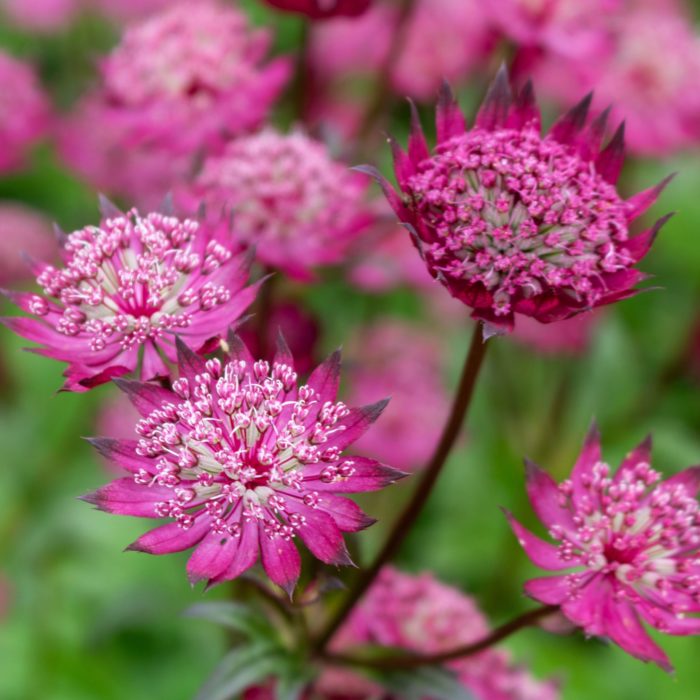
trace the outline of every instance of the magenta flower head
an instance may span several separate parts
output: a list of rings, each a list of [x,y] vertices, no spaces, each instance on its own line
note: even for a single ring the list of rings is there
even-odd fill
[[[373,523],[354,502],[338,494],[377,490],[398,479],[403,474],[366,457],[343,457],[343,451],[369,428],[383,410],[386,401],[355,410],[336,400],[339,377],[339,353],[335,353],[299,386],[291,355],[282,340],[273,362],[255,361],[239,337],[229,336],[230,355],[225,361],[201,359],[182,342],[178,343],[179,376],[170,390],[147,384],[119,381],[143,417],[136,427],[140,440],[94,439],[93,443],[103,455],[131,473],[84,498],[106,512],[172,520],[142,536],[128,548],[157,555],[176,552],[196,546],[186,568],[191,582],[206,580],[210,585],[235,578],[255,564],[259,556],[270,579],[291,594],[300,573],[300,556],[294,541],[299,537],[315,557],[328,564],[351,564],[341,533],[358,531]]]
[[[700,611],[700,513],[696,497],[700,484],[700,467],[689,468],[665,480],[650,465],[651,439],[646,440],[628,454],[614,475],[601,459],[600,438],[595,426],[590,432],[569,479],[557,485],[550,476],[533,464],[527,462],[527,491],[535,511],[558,545],[552,545],[535,536],[508,514],[511,525],[520,543],[535,565],[550,571],[572,571],[528,581],[524,589],[533,598],[547,604],[560,606],[563,614],[590,635],[606,636],[632,655],[644,661],[653,661],[668,671],[672,668],[667,656],[651,639],[641,621],[671,635],[700,634],[700,618],[691,615]]]
[[[415,112],[407,154],[394,143],[395,168],[401,196],[382,180],[383,187],[399,217],[411,231],[431,273],[456,297],[472,309],[472,316],[490,324],[489,332],[511,331],[516,314],[531,316],[542,322],[552,322],[635,294],[634,285],[644,277],[634,266],[646,253],[664,219],[642,234],[631,236],[628,224],[651,205],[666,182],[624,201],[614,187],[623,163],[624,129],[621,125],[608,145],[599,153],[606,115],[589,123],[587,118],[590,96],[561,118],[546,136],[541,136],[539,115],[530,84],[513,98],[505,68],[501,70],[470,131],[448,87],[444,89],[437,111],[437,148],[430,154]]]
[[[242,244],[254,246],[260,261],[300,280],[311,280],[313,267],[340,262],[350,247],[376,218],[367,201],[367,179],[331,158],[326,146],[298,131],[285,135],[268,128],[257,134],[231,141],[222,154],[207,159],[191,193],[186,196],[194,209],[203,200],[214,212],[224,205],[230,206],[235,213],[233,226],[235,234]]]
[[[105,201],[105,215],[99,226],[89,226],[65,236],[62,241],[63,267],[34,262],[33,269],[44,293],[7,293],[10,299],[33,318],[18,317],[4,318],[1,322],[24,338],[42,345],[36,352],[69,363],[64,390],[84,391],[118,376],[138,371],[142,381],[166,376],[170,373],[165,361],[176,360],[175,333],[197,351],[206,349],[245,311],[255,298],[259,283],[245,288],[250,257],[233,254],[227,216],[216,226],[158,213],[142,216],[135,210],[123,214]]]
[[[0,50],[0,84],[3,88],[0,92],[0,173],[15,169],[20,166],[28,149],[46,134],[50,120],[50,107],[33,70],[29,65],[5,53]]]
[[[303,14],[316,20],[342,16],[349,17],[355,17],[365,12],[373,0],[266,0],[268,4],[285,11]]]
[[[128,28],[121,42],[102,64],[103,92],[106,101],[129,129],[132,144],[156,144],[171,153],[180,154],[220,146],[227,137],[236,136],[258,126],[264,119],[289,77],[290,65],[286,58],[263,63],[271,41],[269,30],[251,28],[244,12],[206,0],[195,2],[178,2],[162,12]]]

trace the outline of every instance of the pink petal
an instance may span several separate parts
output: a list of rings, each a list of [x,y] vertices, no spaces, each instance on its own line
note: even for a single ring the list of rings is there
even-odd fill
[[[609,583],[603,575],[593,574],[588,581],[579,586],[576,596],[569,599],[562,606],[562,611],[567,618],[583,628],[588,635],[604,635],[604,615],[606,601],[613,596],[613,591]]]
[[[569,510],[559,504],[562,496],[554,479],[537,465],[526,459],[526,486],[529,499],[535,512],[540,520],[549,528],[558,525],[568,529],[575,529]]]
[[[629,478],[629,473],[640,463],[651,463],[652,438],[649,434],[638,446],[633,449],[625,456],[613,478],[613,483],[618,483],[624,479]]]
[[[651,228],[629,239],[624,245],[625,249],[634,260],[635,262],[639,262],[648,252],[655,241],[661,229],[672,217],[674,213],[670,213],[657,220]]]
[[[177,337],[176,341],[178,365],[180,376],[185,378],[193,382],[196,375],[206,372],[205,364],[205,360],[200,356],[193,352],[191,348],[183,342],[181,338]]]
[[[173,493],[171,488],[154,486],[149,487],[135,483],[131,477],[125,477],[112,482],[94,492],[81,497],[81,500],[94,504],[99,510],[122,515],[129,515],[142,517],[159,518],[155,511],[155,503],[171,500]]]
[[[321,479],[320,475],[328,465],[320,464],[306,465],[302,471],[304,481],[307,488],[321,492],[342,493],[356,493],[379,490],[392,483],[406,476],[406,474],[372,459],[354,456],[341,459],[336,466],[351,464],[353,471],[350,476],[335,479],[329,482]]]
[[[571,475],[571,479],[573,486],[573,498],[574,504],[578,507],[581,502],[590,495],[585,483],[589,483],[593,476],[593,467],[600,461],[601,457],[600,434],[597,426],[594,422],[590,428],[579,456],[573,468]]]
[[[301,567],[301,558],[293,541],[280,536],[270,537],[264,533],[263,528],[259,527],[259,541],[263,567],[272,581],[286,591],[291,599],[299,576]]]
[[[379,417],[389,402],[388,398],[370,405],[351,409],[348,415],[340,420],[335,427],[335,432],[330,435],[327,441],[324,445],[326,448],[335,447],[342,451],[361,437]]]
[[[440,144],[456,136],[463,134],[466,129],[466,125],[464,117],[454,96],[448,83],[443,81],[440,92],[436,109],[436,129],[437,143]]]
[[[335,401],[338,391],[341,361],[341,354],[339,350],[336,350],[322,363],[312,372],[306,384],[317,392],[319,408],[327,401]]]
[[[420,121],[418,111],[414,102],[409,100],[411,112],[411,126],[408,144],[408,151],[409,157],[414,165],[418,165],[424,160],[430,157],[430,153]]]
[[[202,580],[212,580],[222,575],[226,569],[230,566],[232,559],[240,546],[242,535],[234,536],[226,533],[222,534],[211,531],[200,542],[189,559],[187,565],[187,571],[188,579],[193,585]],[[238,521],[235,515],[231,522]],[[236,516],[240,517],[240,507]]]
[[[168,377],[170,373],[169,369],[162,359],[152,341],[148,341],[143,347],[143,356],[140,375],[143,380],[146,381],[164,377]]]
[[[149,531],[140,537],[126,548],[129,551],[135,551],[158,555],[173,553],[186,550],[200,542],[210,529],[210,519],[207,515],[203,514],[196,517],[193,525],[188,529],[181,528],[178,523],[174,522],[160,526]]]
[[[552,577],[544,577],[532,579],[528,581],[524,584],[524,589],[527,595],[543,603],[550,605],[559,605],[565,602],[569,595],[569,585],[567,580],[567,576],[554,576]]]
[[[595,166],[598,173],[607,181],[613,184],[617,182],[624,162],[625,146],[625,126],[623,122],[617,130],[607,147],[601,152],[595,162]]]
[[[630,603],[624,600],[615,600],[609,595],[605,608],[605,631],[607,636],[624,650],[633,656],[645,662],[652,661],[668,672],[672,672],[673,668],[668,658],[664,652],[650,637],[639,620],[638,614]]]
[[[259,553],[258,530],[258,526],[256,522],[248,522],[243,520],[241,524],[242,528],[242,532],[238,542],[238,546],[232,553],[230,557],[230,562],[227,568],[217,576],[210,580],[210,585],[229,580],[233,580],[246,571],[256,563]]]
[[[399,186],[403,188],[408,182],[411,176],[415,174],[415,169],[413,163],[407,154],[393,137],[388,138],[392,153],[394,169]]]
[[[590,107],[592,100],[592,93],[589,93],[578,103],[571,109],[557,120],[550,130],[549,136],[560,143],[571,145],[578,147],[581,140],[582,132],[586,124]]]
[[[135,473],[143,469],[150,473],[156,473],[155,463],[152,459],[138,455],[137,450],[138,441],[133,440],[102,438],[87,438],[87,440],[104,458],[118,466],[130,472]]]
[[[373,518],[367,516],[355,502],[347,498],[327,493],[321,493],[318,498],[317,509],[324,511],[332,517],[335,523],[342,532],[356,532],[364,529],[372,525],[376,522]]]
[[[158,385],[129,380],[115,379],[114,382],[127,396],[131,402],[142,416],[147,416],[153,411],[161,408],[165,404],[177,402],[178,398],[173,392]]]
[[[695,635],[700,634],[700,617],[684,616],[679,617],[665,609],[651,603],[643,602],[637,605],[637,609],[648,624],[661,631],[667,634],[680,636]]]
[[[665,178],[658,184],[634,195],[627,200],[629,211],[628,216],[630,220],[635,219],[644,214],[656,201],[659,196],[670,182],[675,177],[676,173],[672,173]]]
[[[491,131],[503,127],[507,122],[513,99],[507,68],[504,63],[500,68],[494,80],[490,85],[483,103],[478,112],[475,127]]]
[[[535,97],[532,83],[529,79],[524,86],[519,92],[516,97],[507,120],[507,127],[520,130],[526,127],[533,128],[539,131],[541,118]]]
[[[577,559],[567,562],[561,559],[557,548],[541,539],[530,532],[517,521],[509,512],[505,511],[506,516],[513,531],[524,550],[527,555],[535,565],[541,568],[554,571],[571,568],[579,563]]]

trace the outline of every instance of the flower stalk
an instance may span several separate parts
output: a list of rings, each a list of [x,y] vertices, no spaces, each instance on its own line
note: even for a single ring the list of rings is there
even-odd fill
[[[314,651],[320,654],[346,619],[357,603],[373,582],[383,567],[397,554],[421,512],[442,470],[459,434],[472,398],[477,379],[484,359],[487,345],[482,336],[482,327],[479,323],[474,331],[452,408],[438,445],[415,490],[413,496],[407,504],[384,545],[369,568],[362,572],[350,590],[343,604],[319,635],[314,645]]]

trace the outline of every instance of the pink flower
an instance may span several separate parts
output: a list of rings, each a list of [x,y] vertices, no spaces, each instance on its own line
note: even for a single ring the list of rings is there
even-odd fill
[[[204,0],[196,3],[179,2],[163,12],[127,29],[121,42],[102,64],[104,98],[123,121],[132,145],[147,144],[160,147],[169,153],[193,155],[197,150],[216,148],[228,137],[246,132],[258,126],[264,119],[289,77],[290,67],[288,59],[278,59],[262,65],[272,39],[268,30],[251,28],[246,17],[241,11]]]
[[[279,269],[300,280],[310,280],[313,267],[340,262],[349,248],[374,220],[374,215],[366,203],[367,179],[331,158],[325,145],[299,132],[284,135],[267,128],[257,134],[231,141],[220,156],[212,156],[206,161],[190,195],[194,209],[203,200],[209,209],[216,211],[225,204],[235,210],[234,233],[243,244],[254,246],[258,257],[264,264]]]
[[[156,209],[170,191],[189,176],[192,166],[192,154],[175,155],[160,147],[145,143],[129,146],[129,130],[120,115],[98,95],[90,95],[79,103],[70,115],[64,118],[58,129],[57,142],[59,152],[64,162],[87,182],[94,190],[122,198],[142,209]],[[99,130],[93,127],[99,123]]]
[[[365,12],[373,0],[265,0],[271,5],[284,11],[300,13],[308,16],[313,19],[326,19],[339,16],[355,17]]]
[[[477,3],[460,0],[419,0],[408,22],[402,49],[390,76],[391,86],[397,93],[423,100],[432,99],[444,79],[462,83],[478,68],[493,47],[493,37],[484,14]],[[377,3],[358,19],[334,19],[314,29],[310,49],[310,64],[319,88],[311,106],[311,116],[318,121],[328,121],[334,112],[349,111],[348,122],[342,131],[350,133],[361,115],[361,92],[357,85],[361,77],[376,78],[376,74],[385,65],[397,32],[399,8],[386,3]]]
[[[195,350],[205,348],[245,311],[255,297],[258,285],[244,288],[248,273],[248,260],[232,254],[230,235],[226,224],[213,227],[191,220],[155,213],[143,217],[133,210],[125,215],[115,209],[107,212],[99,227],[90,226],[67,235],[63,243],[63,268],[36,262],[35,273],[44,294],[10,293],[8,298],[35,318],[14,317],[2,319],[5,325],[28,340],[43,344],[36,352],[68,363],[65,390],[82,391],[138,369],[142,380],[168,376],[169,370],[163,358],[175,361],[174,333],[180,334]]]
[[[295,360],[295,370],[302,376],[306,376],[314,367],[317,363],[316,357],[320,335],[319,323],[315,317],[297,303],[291,302],[282,302],[274,305],[265,319],[266,336],[265,341],[267,351],[263,357],[258,346],[259,342],[257,325],[259,321],[256,315],[240,329],[239,334],[253,355],[262,359],[272,360],[279,335],[283,335]]]
[[[558,121],[546,137],[540,134],[539,113],[529,84],[513,99],[505,70],[501,70],[478,114],[474,128],[468,130],[454,98],[445,90],[437,111],[437,147],[431,155],[415,113],[407,153],[394,143],[395,168],[401,197],[376,173],[399,218],[413,230],[413,237],[430,271],[452,294],[472,309],[472,316],[490,324],[492,333],[512,330],[516,312],[549,323],[635,294],[634,285],[644,277],[634,266],[647,252],[665,218],[643,234],[631,236],[628,225],[652,204],[667,181],[624,201],[614,187],[623,162],[624,138],[621,127],[604,150],[599,153],[605,118],[587,123],[589,97]]]
[[[136,20],[165,9],[173,4],[173,0],[89,0],[89,2],[108,17],[119,22],[126,22]],[[197,3],[201,0],[193,0],[193,4]]]
[[[547,355],[564,354],[580,355],[588,348],[591,338],[600,319],[600,315],[595,313],[581,313],[571,318],[563,320],[553,324],[543,324],[531,317],[521,316],[518,320],[513,332],[513,339],[539,353]]]
[[[49,222],[42,214],[19,203],[0,202],[0,286],[12,285],[33,278],[31,270],[22,256],[26,254],[33,258],[53,259],[57,257],[57,246],[54,233]]]
[[[634,153],[659,156],[669,155],[683,148],[695,145],[700,139],[700,40],[691,22],[678,11],[656,8],[617,13],[607,20],[608,44],[584,62],[565,60],[557,53],[545,55],[539,68],[535,65],[533,69],[547,91],[560,100],[571,101],[573,84],[579,89],[595,87],[598,106],[602,108],[614,103],[613,116],[626,119],[628,145]]]
[[[21,165],[25,154],[29,147],[38,141],[47,131],[50,119],[50,108],[47,100],[31,67],[7,54],[0,52],[0,109],[0,173],[15,169]]]
[[[700,618],[691,615],[700,611],[700,566],[697,559],[700,546],[700,515],[696,497],[700,484],[700,467],[689,468],[665,480],[650,465],[651,439],[646,440],[628,454],[615,474],[611,477],[609,465],[601,461],[600,438],[595,426],[590,432],[569,479],[557,485],[549,475],[531,463],[527,463],[527,490],[534,509],[558,545],[552,545],[533,535],[508,514],[512,528],[528,556],[538,566],[550,571],[573,571],[527,581],[525,589],[530,596],[546,604],[559,605],[564,615],[588,634],[608,637],[630,654],[644,661],[653,661],[668,671],[672,668],[668,658],[647,633],[641,621],[671,635],[687,635],[700,633]]]
[[[0,0],[0,9],[6,14],[11,22],[28,30],[42,32],[52,32],[60,30],[67,26],[75,17],[80,9],[80,0]]]
[[[141,440],[93,440],[100,453],[132,473],[84,498],[106,512],[155,518],[168,517],[173,521],[144,534],[128,548],[159,555],[196,547],[186,567],[191,582],[205,580],[211,585],[238,577],[260,558],[269,578],[291,595],[300,572],[300,556],[294,541],[299,537],[315,557],[328,564],[350,564],[342,533],[359,531],[372,523],[352,501],[337,494],[377,490],[398,479],[402,474],[369,458],[341,456],[346,447],[360,437],[379,416],[386,402],[354,410],[335,400],[339,378],[339,353],[335,354],[313,372],[306,385],[299,386],[289,350],[281,345],[273,362],[255,361],[239,338],[229,337],[231,355],[223,364],[218,360],[206,361],[178,342],[179,377],[170,390],[149,384],[119,381],[144,418],[135,426]]]
[[[392,400],[378,425],[359,440],[356,447],[359,451],[373,454],[403,470],[412,471],[423,467],[435,448],[448,413],[449,399],[442,376],[441,345],[424,330],[399,321],[382,320],[374,326],[364,330],[357,339],[356,346],[361,350],[350,373],[351,378],[349,400],[353,403],[363,403],[376,400],[382,396],[391,396]]]
[[[377,580],[332,642],[333,651],[339,651],[358,644],[374,644],[400,648],[423,654],[441,653],[477,641],[489,633],[489,625],[473,599],[438,581],[429,573],[412,576],[387,567],[380,574]],[[556,686],[550,682],[541,683],[536,681],[523,669],[512,664],[507,653],[490,649],[472,657],[450,662],[449,666],[458,676],[461,682],[480,700],[555,700],[559,695]],[[320,678],[319,689],[332,698],[348,686],[350,673],[330,671]],[[354,697],[367,699],[373,696],[363,681],[366,690]]]

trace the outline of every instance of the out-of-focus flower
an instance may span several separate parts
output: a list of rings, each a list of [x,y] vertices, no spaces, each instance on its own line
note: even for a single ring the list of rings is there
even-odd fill
[[[318,84],[312,96],[309,115],[314,121],[327,123],[352,135],[363,112],[363,78],[376,79],[376,73],[386,65],[397,33],[399,9],[386,3],[377,3],[358,19],[335,19],[317,27],[312,36],[309,55],[312,73]],[[392,89],[399,94],[422,100],[430,100],[435,96],[442,81],[447,79],[454,83],[463,83],[490,52],[493,44],[493,37],[484,14],[477,3],[460,0],[419,0],[405,29],[402,47],[389,76]]]
[[[262,359],[271,360],[280,334],[285,338],[295,362],[295,369],[301,377],[307,375],[317,363],[316,355],[320,332],[319,325],[316,318],[298,304],[291,302],[283,302],[273,305],[264,322],[266,331],[265,348],[269,357],[261,355],[260,343],[256,327],[259,322],[258,316],[253,317],[250,322],[241,327],[239,334],[253,355]]]
[[[448,90],[444,91],[437,110],[437,146],[431,155],[415,113],[407,154],[394,142],[393,149],[400,196],[375,172],[399,218],[413,230],[413,237],[433,275],[457,298],[472,309],[472,317],[485,321],[497,332],[512,330],[516,314],[527,315],[546,323],[561,320],[586,310],[632,296],[643,274],[633,266],[647,253],[664,219],[642,234],[631,236],[628,225],[652,204],[667,181],[624,201],[614,187],[624,160],[624,130],[620,128],[607,146],[599,152],[606,116],[588,123],[589,97],[557,121],[547,136],[541,136],[539,113],[529,84],[513,99],[507,74],[502,68],[480,110],[474,127],[469,131],[457,104]]]
[[[573,90],[595,89],[597,103],[602,108],[612,103],[614,117],[625,118],[627,127],[626,135],[629,148],[636,153],[646,155],[668,155],[684,147],[696,145],[700,142],[700,40],[689,19],[676,10],[647,8],[630,12],[621,12],[607,19],[607,44],[584,61],[568,59],[557,52],[544,55],[538,69],[536,61],[533,71],[538,82],[548,94],[564,102],[574,99]]]
[[[527,489],[533,508],[557,544],[553,545],[535,536],[509,515],[511,526],[530,559],[544,570],[570,572],[527,581],[525,591],[543,604],[560,605],[563,614],[590,635],[608,637],[630,654],[644,661],[653,661],[665,669],[672,669],[667,656],[645,630],[642,621],[663,632],[673,635],[700,634],[700,618],[691,614],[700,612],[700,513],[696,497],[700,484],[700,467],[689,468],[663,481],[660,474],[650,467],[651,440],[647,439],[628,454],[614,475],[601,459],[600,436],[594,427],[590,432],[569,479],[557,485],[549,475],[529,462],[527,466]]]
[[[75,17],[79,11],[81,4],[80,0],[0,0],[0,10],[6,14],[10,22],[18,26],[32,31],[43,32],[51,32],[59,30],[68,25]]]
[[[359,351],[350,373],[349,400],[353,403],[366,403],[384,396],[393,397],[380,423],[357,442],[356,449],[376,456],[403,470],[415,470],[425,465],[437,443],[448,412],[449,402],[442,375],[442,353],[440,343],[428,337],[425,330],[399,321],[384,321],[362,331],[355,344]]]
[[[111,19],[121,22],[126,22],[136,20],[165,9],[173,4],[173,0],[88,0],[93,7],[98,10]],[[192,5],[196,5],[201,0],[192,0]]]
[[[326,19],[340,16],[355,17],[365,12],[373,0],[266,0],[268,4],[286,11],[300,13],[308,16],[313,19]]]
[[[145,143],[128,146],[129,133],[122,119],[99,97],[92,95],[80,102],[72,112],[62,120],[57,131],[57,143],[59,152],[64,162],[81,177],[96,191],[119,197],[141,209],[156,209],[170,191],[189,176],[192,168],[191,154],[175,155],[164,149]],[[96,123],[101,128],[93,128]]]
[[[138,369],[143,380],[167,376],[169,371],[163,357],[175,362],[175,333],[197,350],[205,348],[245,311],[255,298],[258,284],[244,288],[248,275],[248,257],[233,255],[228,221],[213,226],[194,220],[153,213],[142,217],[135,210],[124,214],[116,210],[107,212],[99,226],[90,226],[67,235],[63,243],[63,268],[36,262],[33,268],[44,293],[9,293],[10,299],[35,318],[15,317],[2,319],[5,325],[27,339],[42,345],[36,352],[68,363],[65,390],[82,391]]]
[[[0,286],[12,285],[33,278],[29,265],[22,259],[23,253],[33,258],[52,259],[57,257],[57,247],[55,235],[49,222],[42,214],[22,204],[5,202],[0,202]]]
[[[305,385],[299,386],[289,350],[282,344],[273,362],[255,361],[239,338],[229,336],[230,358],[225,362],[203,359],[178,343],[179,376],[170,390],[147,384],[119,381],[143,416],[137,427],[140,441],[93,440],[100,452],[134,475],[114,482],[84,498],[106,512],[155,518],[169,517],[174,520],[143,535],[128,548],[154,554],[172,553],[196,546],[186,568],[191,582],[206,580],[210,585],[235,578],[260,559],[271,580],[292,594],[302,564],[294,541],[298,536],[315,557],[328,564],[350,564],[342,533],[359,531],[372,523],[354,502],[337,494],[377,490],[394,481],[402,474],[369,458],[342,456],[343,451],[366,431],[381,413],[385,402],[354,410],[336,401],[340,363],[337,353],[314,371]]]
[[[20,167],[26,151],[46,133],[50,120],[50,107],[32,68],[27,64],[5,53],[0,52],[0,111],[0,173]]]
[[[277,59],[263,64],[272,39],[268,30],[251,28],[244,13],[236,9],[205,0],[196,3],[179,2],[160,13],[127,28],[120,43],[102,63],[103,95],[106,103],[123,122],[131,145],[148,144],[157,146],[172,154],[190,154],[219,146],[228,138],[251,130],[262,122],[288,79],[290,68],[288,59]]]
[[[257,134],[231,141],[221,155],[207,158],[188,198],[192,198],[193,208],[203,201],[210,210],[218,211],[223,205],[230,206],[235,213],[233,227],[234,233],[243,244],[254,246],[258,257],[264,264],[281,270],[297,279],[308,280],[314,267],[340,262],[348,249],[374,220],[374,214],[366,202],[367,179],[331,158],[325,145],[299,132],[282,135],[268,128]]]
[[[587,348],[600,317],[597,313],[581,313],[571,318],[563,320],[553,324],[544,324],[528,316],[523,316],[517,319],[512,338],[537,352],[548,355],[557,354],[582,354]]]

